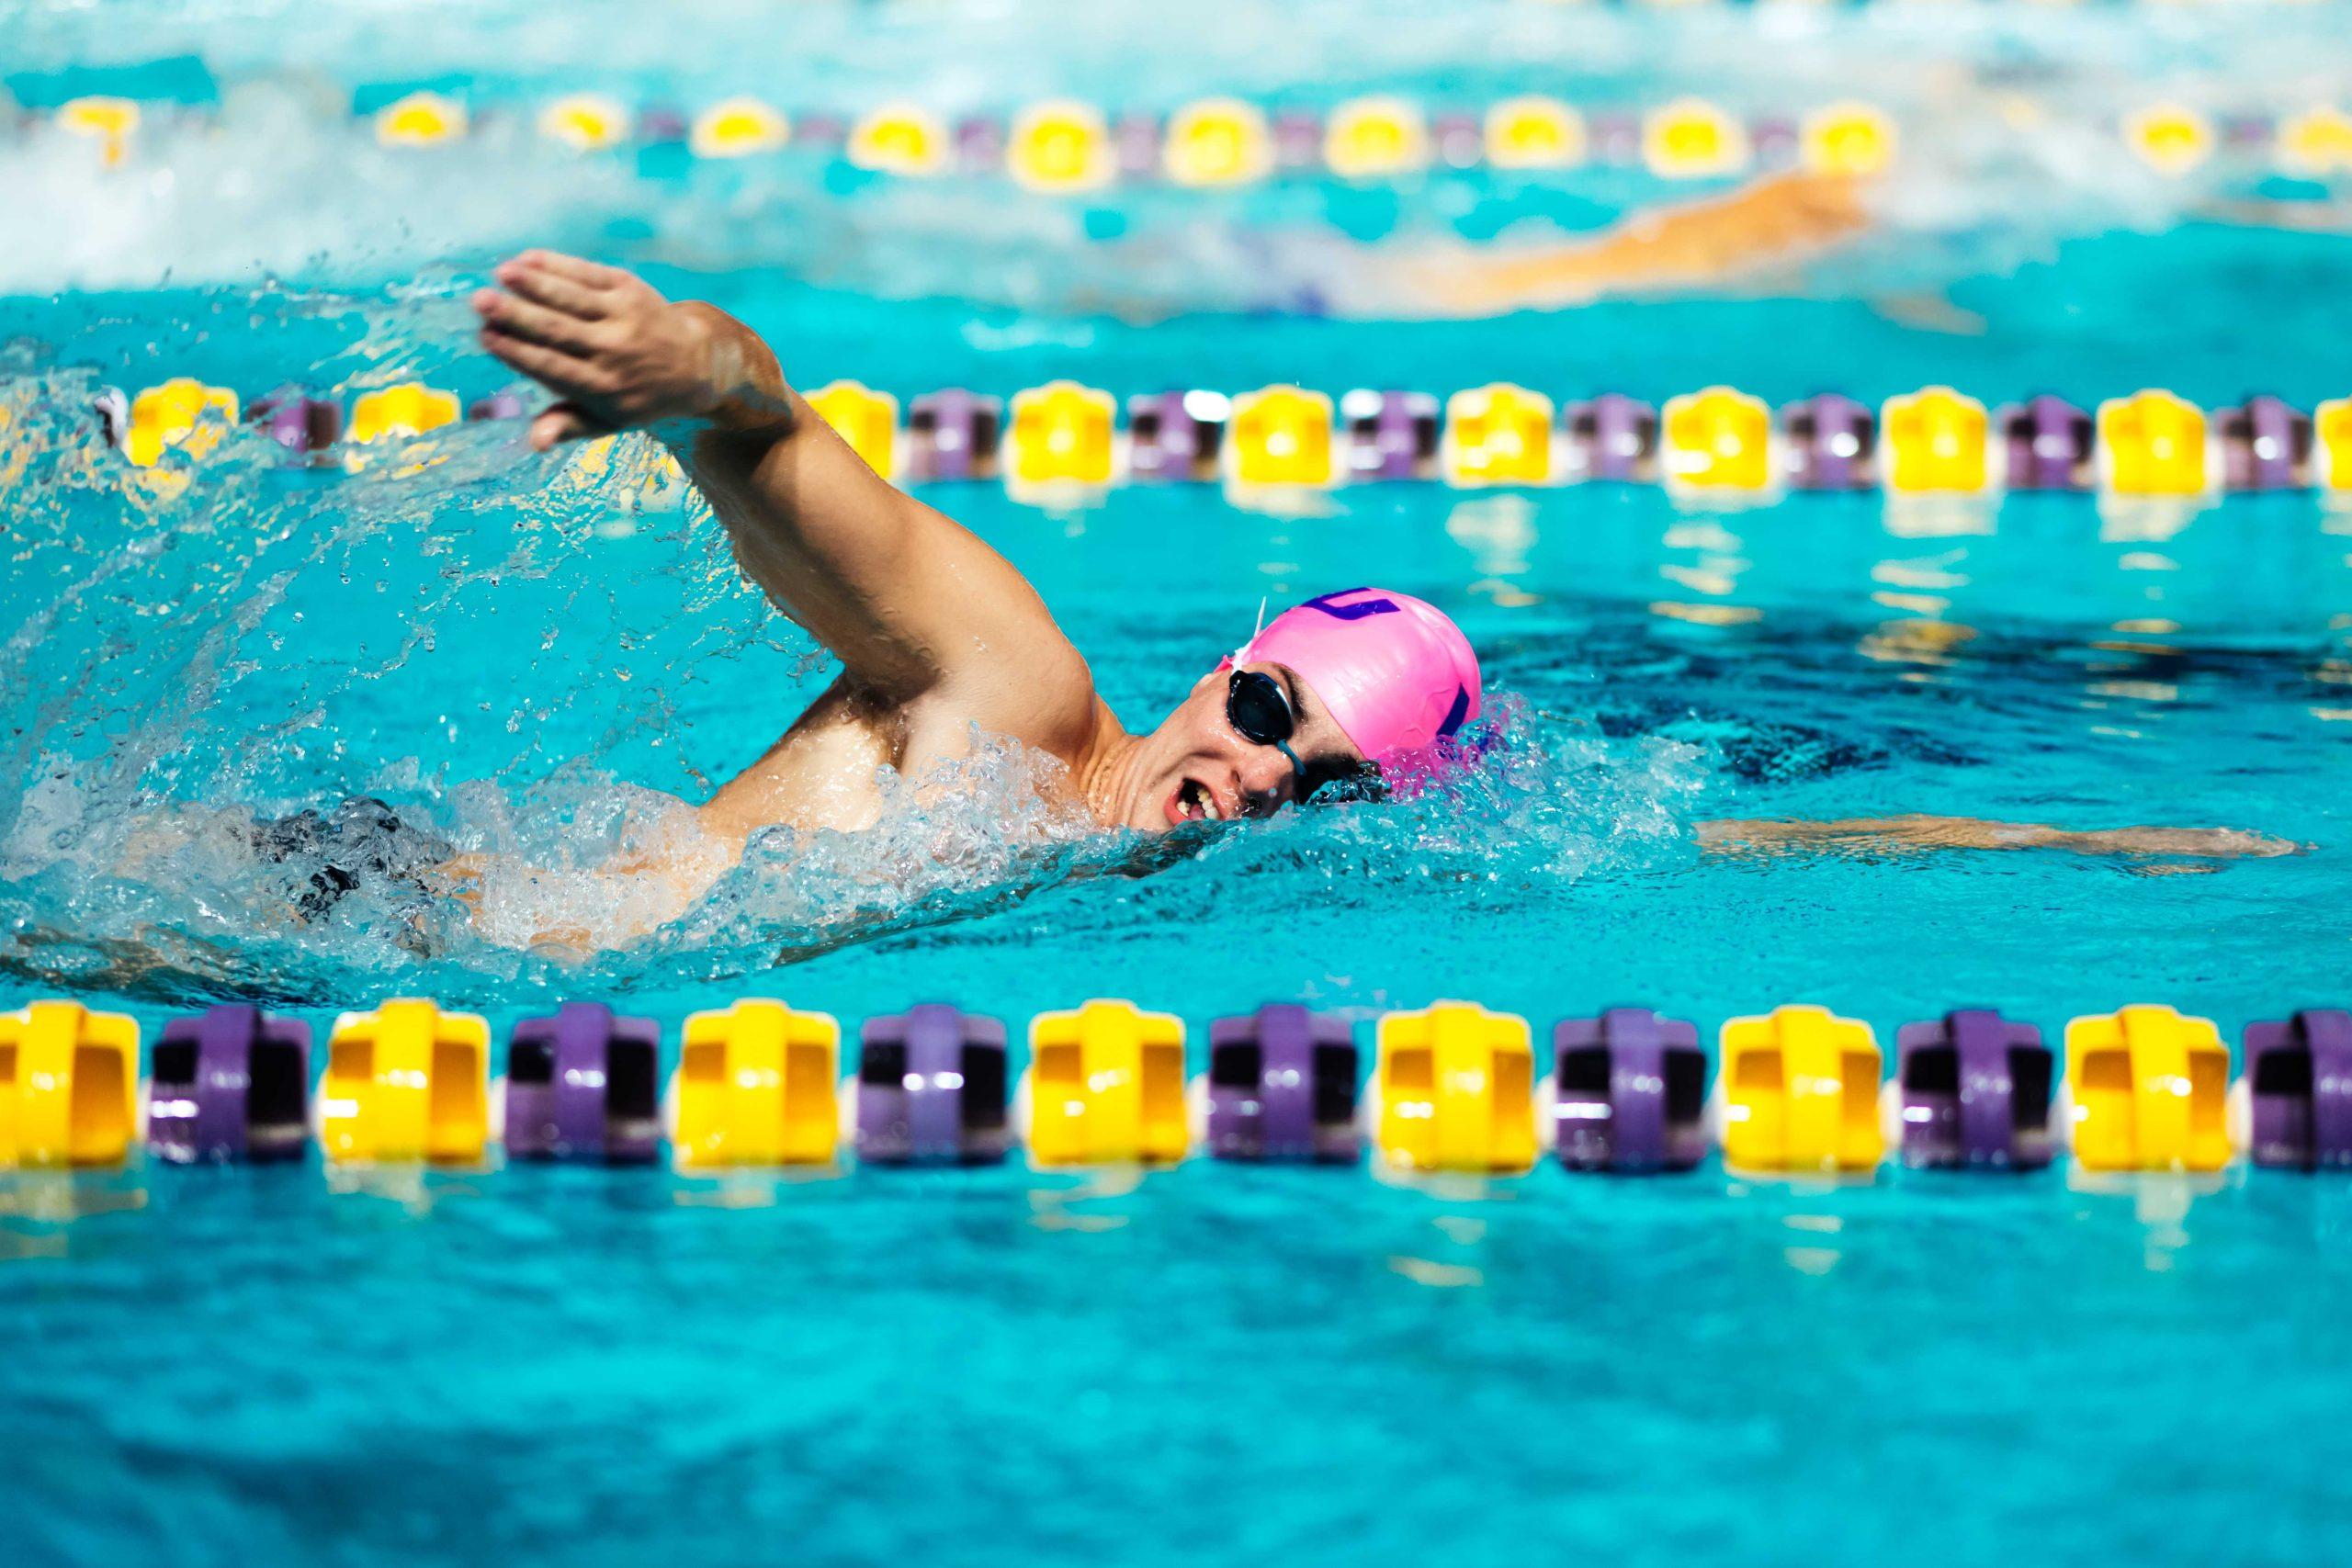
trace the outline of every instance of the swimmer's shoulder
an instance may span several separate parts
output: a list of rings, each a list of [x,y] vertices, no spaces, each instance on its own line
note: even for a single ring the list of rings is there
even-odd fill
[[[971,660],[952,671],[939,684],[906,704],[910,728],[927,729],[941,722],[959,727],[969,724],[1066,759],[1084,750],[1093,739],[1102,713],[1090,665],[1078,649],[1056,631],[1053,636],[1031,637],[1018,657]]]

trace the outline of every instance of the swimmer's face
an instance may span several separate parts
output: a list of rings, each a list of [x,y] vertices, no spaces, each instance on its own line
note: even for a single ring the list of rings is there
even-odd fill
[[[1268,816],[1299,796],[1302,785],[1289,757],[1277,746],[1254,742],[1237,730],[1228,714],[1229,669],[1204,675],[1181,705],[1140,743],[1120,820],[1142,831],[1166,830],[1192,821]],[[1305,789],[1361,769],[1364,761],[1305,682],[1284,665],[1255,661],[1239,668],[1262,672],[1275,682],[1289,706],[1295,727],[1288,746],[1308,771]]]

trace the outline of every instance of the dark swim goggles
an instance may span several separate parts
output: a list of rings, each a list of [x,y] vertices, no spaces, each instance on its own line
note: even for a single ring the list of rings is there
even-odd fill
[[[1352,793],[1368,795],[1379,794],[1379,772],[1373,764],[1346,758],[1303,761],[1290,745],[1297,728],[1297,717],[1280,682],[1261,671],[1236,669],[1229,677],[1227,709],[1229,725],[1248,741],[1275,747],[1292,765],[1296,783],[1295,798],[1304,803],[1328,785],[1346,785]]]
[[[1296,730],[1296,718],[1278,682],[1261,671],[1235,669],[1229,678],[1227,708],[1228,722],[1238,734],[1252,743],[1275,747],[1292,765],[1298,784],[1298,797],[1304,799],[1308,792],[1308,770],[1289,744]]]

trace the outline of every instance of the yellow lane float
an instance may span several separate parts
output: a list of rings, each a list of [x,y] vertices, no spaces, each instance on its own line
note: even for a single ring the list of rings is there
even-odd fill
[[[905,176],[930,176],[946,168],[949,141],[947,129],[935,116],[916,105],[892,104],[879,107],[860,117],[853,125],[846,141],[845,157],[855,167]]]
[[[1668,399],[1661,414],[1660,452],[1663,476],[1669,485],[1705,491],[1763,493],[1772,487],[1771,413],[1763,400],[1724,385]]]
[[[1884,1142],[1879,1113],[1882,1054],[1868,1025],[1815,1006],[1789,1005],[1763,1016],[1730,1020],[1722,1028],[1717,1093],[1724,1163],[1735,1169],[1771,1172],[1868,1173],[1883,1158]]]
[[[1894,159],[1897,143],[1895,129],[1884,113],[1869,105],[1841,102],[1815,111],[1806,117],[1801,128],[1800,155],[1803,167],[1813,173],[1866,177],[1883,171]]]
[[[2352,115],[2330,105],[2312,108],[2286,121],[2278,130],[2278,145],[2282,164],[2292,172],[2319,176],[2352,170]]]
[[[2323,400],[2313,412],[2314,478],[2322,490],[2352,493],[2352,398]]]
[[[457,395],[413,381],[365,393],[353,402],[346,435],[351,442],[363,445],[386,440],[412,438],[458,422],[461,411]]]
[[[55,118],[59,126],[70,134],[98,141],[104,164],[110,168],[120,164],[127,155],[129,141],[139,127],[141,114],[137,101],[117,96],[95,96],[74,98],[60,107]]]
[[[475,1164],[482,1157],[489,1138],[488,1025],[479,1015],[444,1012],[434,1001],[413,998],[389,1000],[371,1012],[345,1013],[337,1020],[331,1035],[327,1066],[319,1092],[321,1148],[331,1162]]]
[[[836,380],[808,394],[806,400],[876,473],[887,479],[893,476],[899,409],[895,397],[870,389],[855,380]]]
[[[456,99],[427,90],[409,94],[379,111],[373,121],[377,142],[387,147],[424,147],[443,144],[465,136],[469,124],[466,107]]]
[[[1328,394],[1280,384],[1235,396],[1231,403],[1225,456],[1230,477],[1238,486],[1329,486],[1336,474],[1333,445],[1334,406]]]
[[[1455,393],[1448,400],[1441,461],[1448,482],[1466,489],[1497,485],[1544,485],[1552,482],[1555,406],[1547,397],[1513,384],[1497,383]]]
[[[1717,106],[1696,98],[1685,98],[1665,105],[1645,118],[1643,129],[1643,153],[1645,165],[1659,177],[1676,179],[1708,177],[1736,173],[1747,166],[1751,149],[1745,127]]]
[[[2097,416],[2098,457],[2101,488],[2123,496],[2198,496],[2210,491],[2214,466],[2210,459],[2208,422],[2203,410],[2168,391],[2152,389],[2100,403]]]
[[[1041,1014],[1032,1021],[1032,1065],[1023,1080],[1028,1145],[1034,1163],[1041,1168],[1180,1161],[1189,1150],[1190,1130],[1185,1091],[1183,1024],[1172,1015],[1145,1012],[1124,999],[1094,999],[1071,1011]]]
[[[2133,152],[2151,167],[2165,175],[2182,175],[2207,161],[2216,142],[2213,129],[2204,116],[2177,104],[2157,105],[2132,116],[2125,122],[2124,136]]]
[[[1378,1062],[1372,1093],[1376,1109],[1374,1145],[1389,1167],[1409,1171],[1516,1175],[1532,1168],[1540,1149],[1533,1095],[1534,1075],[1531,1031],[1525,1019],[1488,1011],[1476,1003],[1446,1001],[1422,1011],[1389,1013],[1378,1023]]]
[[[130,405],[122,440],[125,456],[135,467],[154,467],[167,448],[183,448],[192,457],[207,457],[218,445],[223,433],[238,422],[242,411],[235,392],[186,378],[176,378],[140,392]]]
[[[567,96],[545,107],[537,122],[542,136],[579,152],[605,151],[621,144],[630,135],[631,118],[628,109],[616,100],[598,95],[582,94]]]
[[[2211,1021],[2184,1016],[2166,1005],[2133,1005],[2110,1015],[2078,1018],[2066,1030],[2067,1082],[2064,1111],[2076,1163],[2091,1170],[2167,1170],[2206,1172],[2221,1169],[2232,1156],[2226,1110],[2230,1061],[2228,1051]]]
[[[710,107],[695,118],[689,132],[689,147],[696,157],[718,159],[752,156],[779,151],[790,141],[790,124],[785,116],[765,102],[751,96],[737,96]]]
[[[1882,408],[1881,423],[1884,483],[1887,490],[1905,493],[1983,493],[1990,488],[1990,418],[1983,403],[1943,386],[1932,386],[1912,394],[1890,397]]]
[[[1255,106],[1233,98],[1211,98],[1182,106],[1170,117],[1163,138],[1162,157],[1164,172],[1171,182],[1192,187],[1249,183],[1266,177],[1274,164],[1273,139],[1265,115]]]
[[[1078,191],[1107,185],[1116,169],[1108,128],[1101,112],[1092,106],[1071,100],[1055,100],[1027,107],[1014,118],[1006,146],[1007,168],[1015,181],[1027,188],[1044,191]]]
[[[725,1010],[693,1014],[684,1024],[680,1064],[674,1079],[673,1143],[679,1167],[690,1168],[827,1165],[834,1160],[840,1134],[836,1084],[840,1030],[831,1015],[793,1010],[777,999],[746,998]]]
[[[1115,404],[1111,393],[1064,379],[1018,392],[1012,397],[1005,438],[1004,472],[1016,486],[1102,486],[1113,482],[1115,467]]]
[[[562,480],[575,488],[611,486],[616,502],[625,509],[673,509],[682,504],[690,486],[674,456],[646,442],[623,445],[617,436],[607,435],[572,444]]]
[[[1430,158],[1429,132],[1419,107],[1400,97],[1379,96],[1354,99],[1338,106],[1327,118],[1324,141],[1325,162],[1330,172],[1345,179],[1400,174],[1425,167]]]
[[[137,1022],[126,1015],[93,1011],[71,1000],[42,1000],[0,1018],[0,1169],[121,1164],[137,1132],[136,1090],[140,1045]]]
[[[1587,141],[1583,120],[1568,105],[1550,96],[1530,96],[1503,100],[1490,107],[1484,118],[1483,134],[1486,159],[1491,166],[1508,169],[1561,168],[1579,164],[1586,155]]]

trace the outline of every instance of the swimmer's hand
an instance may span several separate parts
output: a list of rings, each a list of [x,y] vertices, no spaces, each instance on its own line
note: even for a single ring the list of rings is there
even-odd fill
[[[774,356],[752,333],[716,308],[699,303],[672,303],[643,280],[624,270],[544,250],[529,250],[500,265],[492,274],[503,288],[478,289],[471,302],[483,322],[479,341],[495,357],[546,387],[559,400],[532,421],[528,439],[535,449],[635,428],[720,426],[741,431],[788,427],[792,409]]]

